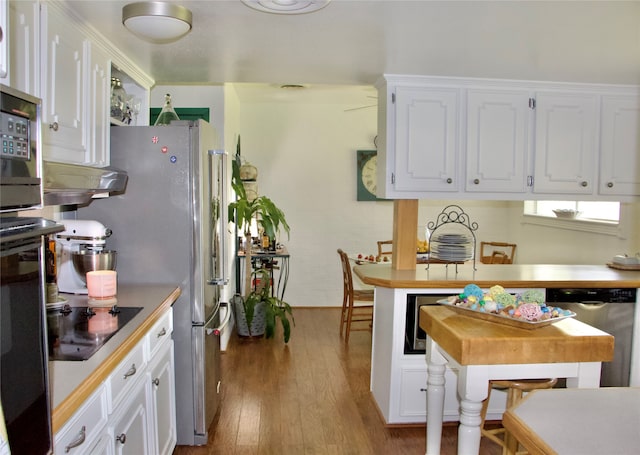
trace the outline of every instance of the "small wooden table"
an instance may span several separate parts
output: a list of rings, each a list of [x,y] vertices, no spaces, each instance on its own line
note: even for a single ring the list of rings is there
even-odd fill
[[[503,418],[503,425],[532,455],[571,454],[589,455],[638,453],[640,446],[640,388],[612,388],[595,389],[556,389],[535,391],[528,394],[522,402],[505,412]]]
[[[559,377],[567,379],[567,387],[590,388],[599,388],[601,362],[613,360],[614,339],[611,335],[571,318],[562,320],[547,326],[529,330],[487,321],[457,313],[445,306],[435,305],[424,305],[420,311],[420,326],[427,334],[426,356],[428,365],[427,396],[427,455],[440,455],[440,449],[445,390],[445,370],[448,363],[458,374],[458,393],[460,400],[460,423],[458,431],[458,455],[479,454],[482,401],[487,397],[488,382],[493,379],[510,379]]]

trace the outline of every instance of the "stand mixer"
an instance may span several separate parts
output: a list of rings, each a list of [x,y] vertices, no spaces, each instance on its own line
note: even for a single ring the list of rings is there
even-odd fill
[[[65,225],[65,230],[55,235],[57,245],[58,265],[58,275],[57,279],[59,292],[78,294],[87,294],[86,277],[86,272],[94,270],[115,270],[115,251],[105,250],[106,239],[111,235],[111,231],[99,222],[91,220],[64,220],[60,222]]]

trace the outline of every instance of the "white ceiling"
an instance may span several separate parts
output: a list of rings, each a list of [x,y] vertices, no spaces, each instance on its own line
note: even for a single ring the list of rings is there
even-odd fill
[[[508,1],[334,0],[325,8],[309,14],[277,15],[257,11],[246,6],[239,0],[175,1],[193,11],[193,30],[179,41],[169,44],[149,44],[128,32],[121,23],[122,6],[135,0],[72,0],[66,2],[88,22],[133,60],[159,84],[201,84],[231,82],[244,82],[278,84],[373,84],[383,73],[412,74],[609,83],[640,84],[640,1]]]

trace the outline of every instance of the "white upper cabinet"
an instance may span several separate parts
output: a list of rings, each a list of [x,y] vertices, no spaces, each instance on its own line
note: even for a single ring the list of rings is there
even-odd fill
[[[42,116],[43,157],[48,160],[74,163],[85,163],[89,161],[88,146],[87,87],[86,88],[89,47],[89,42],[78,29],[61,15],[43,5],[42,27],[43,33],[42,60],[43,78],[42,97],[43,101]]]
[[[401,199],[418,198],[423,192],[454,193],[460,191],[459,172],[459,158],[460,90],[456,87],[444,84],[436,85],[416,84],[401,77],[396,80],[388,77],[379,88],[379,104],[378,193],[378,197]]]
[[[530,143],[529,139],[531,120],[530,92],[525,90],[477,89],[472,88],[467,91],[466,128],[466,175],[465,190],[471,192],[500,192],[523,193],[529,191],[527,186],[529,169]]]
[[[39,1],[10,1],[9,6],[9,25],[8,46],[8,57],[9,61],[7,77],[1,80],[5,84],[34,96],[40,97],[40,79],[39,75],[40,61],[40,47],[39,43],[40,31],[40,6]]]
[[[89,138],[89,155],[86,164],[102,167],[110,164],[110,101],[111,79],[111,60],[107,53],[94,44],[90,44],[88,80],[89,101],[88,105],[89,123],[92,129]]]
[[[602,97],[602,115],[599,192],[604,195],[640,195],[640,96],[632,96],[612,95]]]
[[[126,75],[129,86],[133,87],[143,109],[148,109],[148,93],[153,81],[92,28],[75,15],[70,5],[65,2],[43,2],[36,0],[9,1],[9,29],[8,74],[1,82],[42,99],[42,155],[45,160],[102,167],[110,165],[109,142],[111,74],[114,66],[120,75]],[[1,44],[7,44],[4,26]],[[148,115],[143,111],[141,121],[147,121]],[[0,0],[2,7],[7,4],[4,0]]]
[[[572,195],[588,195],[594,193],[596,186],[595,166],[598,147],[598,98],[596,94],[582,93],[537,92],[535,99],[536,124],[535,131],[535,161],[533,187],[535,193],[550,193]]]
[[[8,24],[9,26],[8,5],[8,0],[0,0],[0,79],[6,78],[8,76],[9,58],[9,49],[8,45],[9,35]]]
[[[395,153],[395,182],[394,186],[397,191],[414,191],[424,189],[432,191],[456,191],[460,188],[457,177],[459,94],[459,90],[454,88],[430,87],[419,88],[397,87],[395,94],[396,121],[398,126],[396,133],[396,150],[402,150],[406,153]]]
[[[378,197],[395,199],[450,198],[464,199],[536,200],[607,200],[630,201],[640,194],[640,88],[633,86],[624,86],[417,76],[385,75],[378,85]]]

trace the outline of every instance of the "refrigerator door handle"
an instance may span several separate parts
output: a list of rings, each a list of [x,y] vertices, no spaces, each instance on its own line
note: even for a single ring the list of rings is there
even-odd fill
[[[211,244],[209,253],[211,274],[207,280],[207,284],[212,285],[224,285],[228,284],[227,272],[225,267],[226,259],[227,241],[226,237],[227,219],[227,190],[226,186],[227,176],[227,153],[223,150],[208,150],[209,171],[210,175],[209,192],[209,201],[211,212],[209,216],[215,224],[211,226]]]

